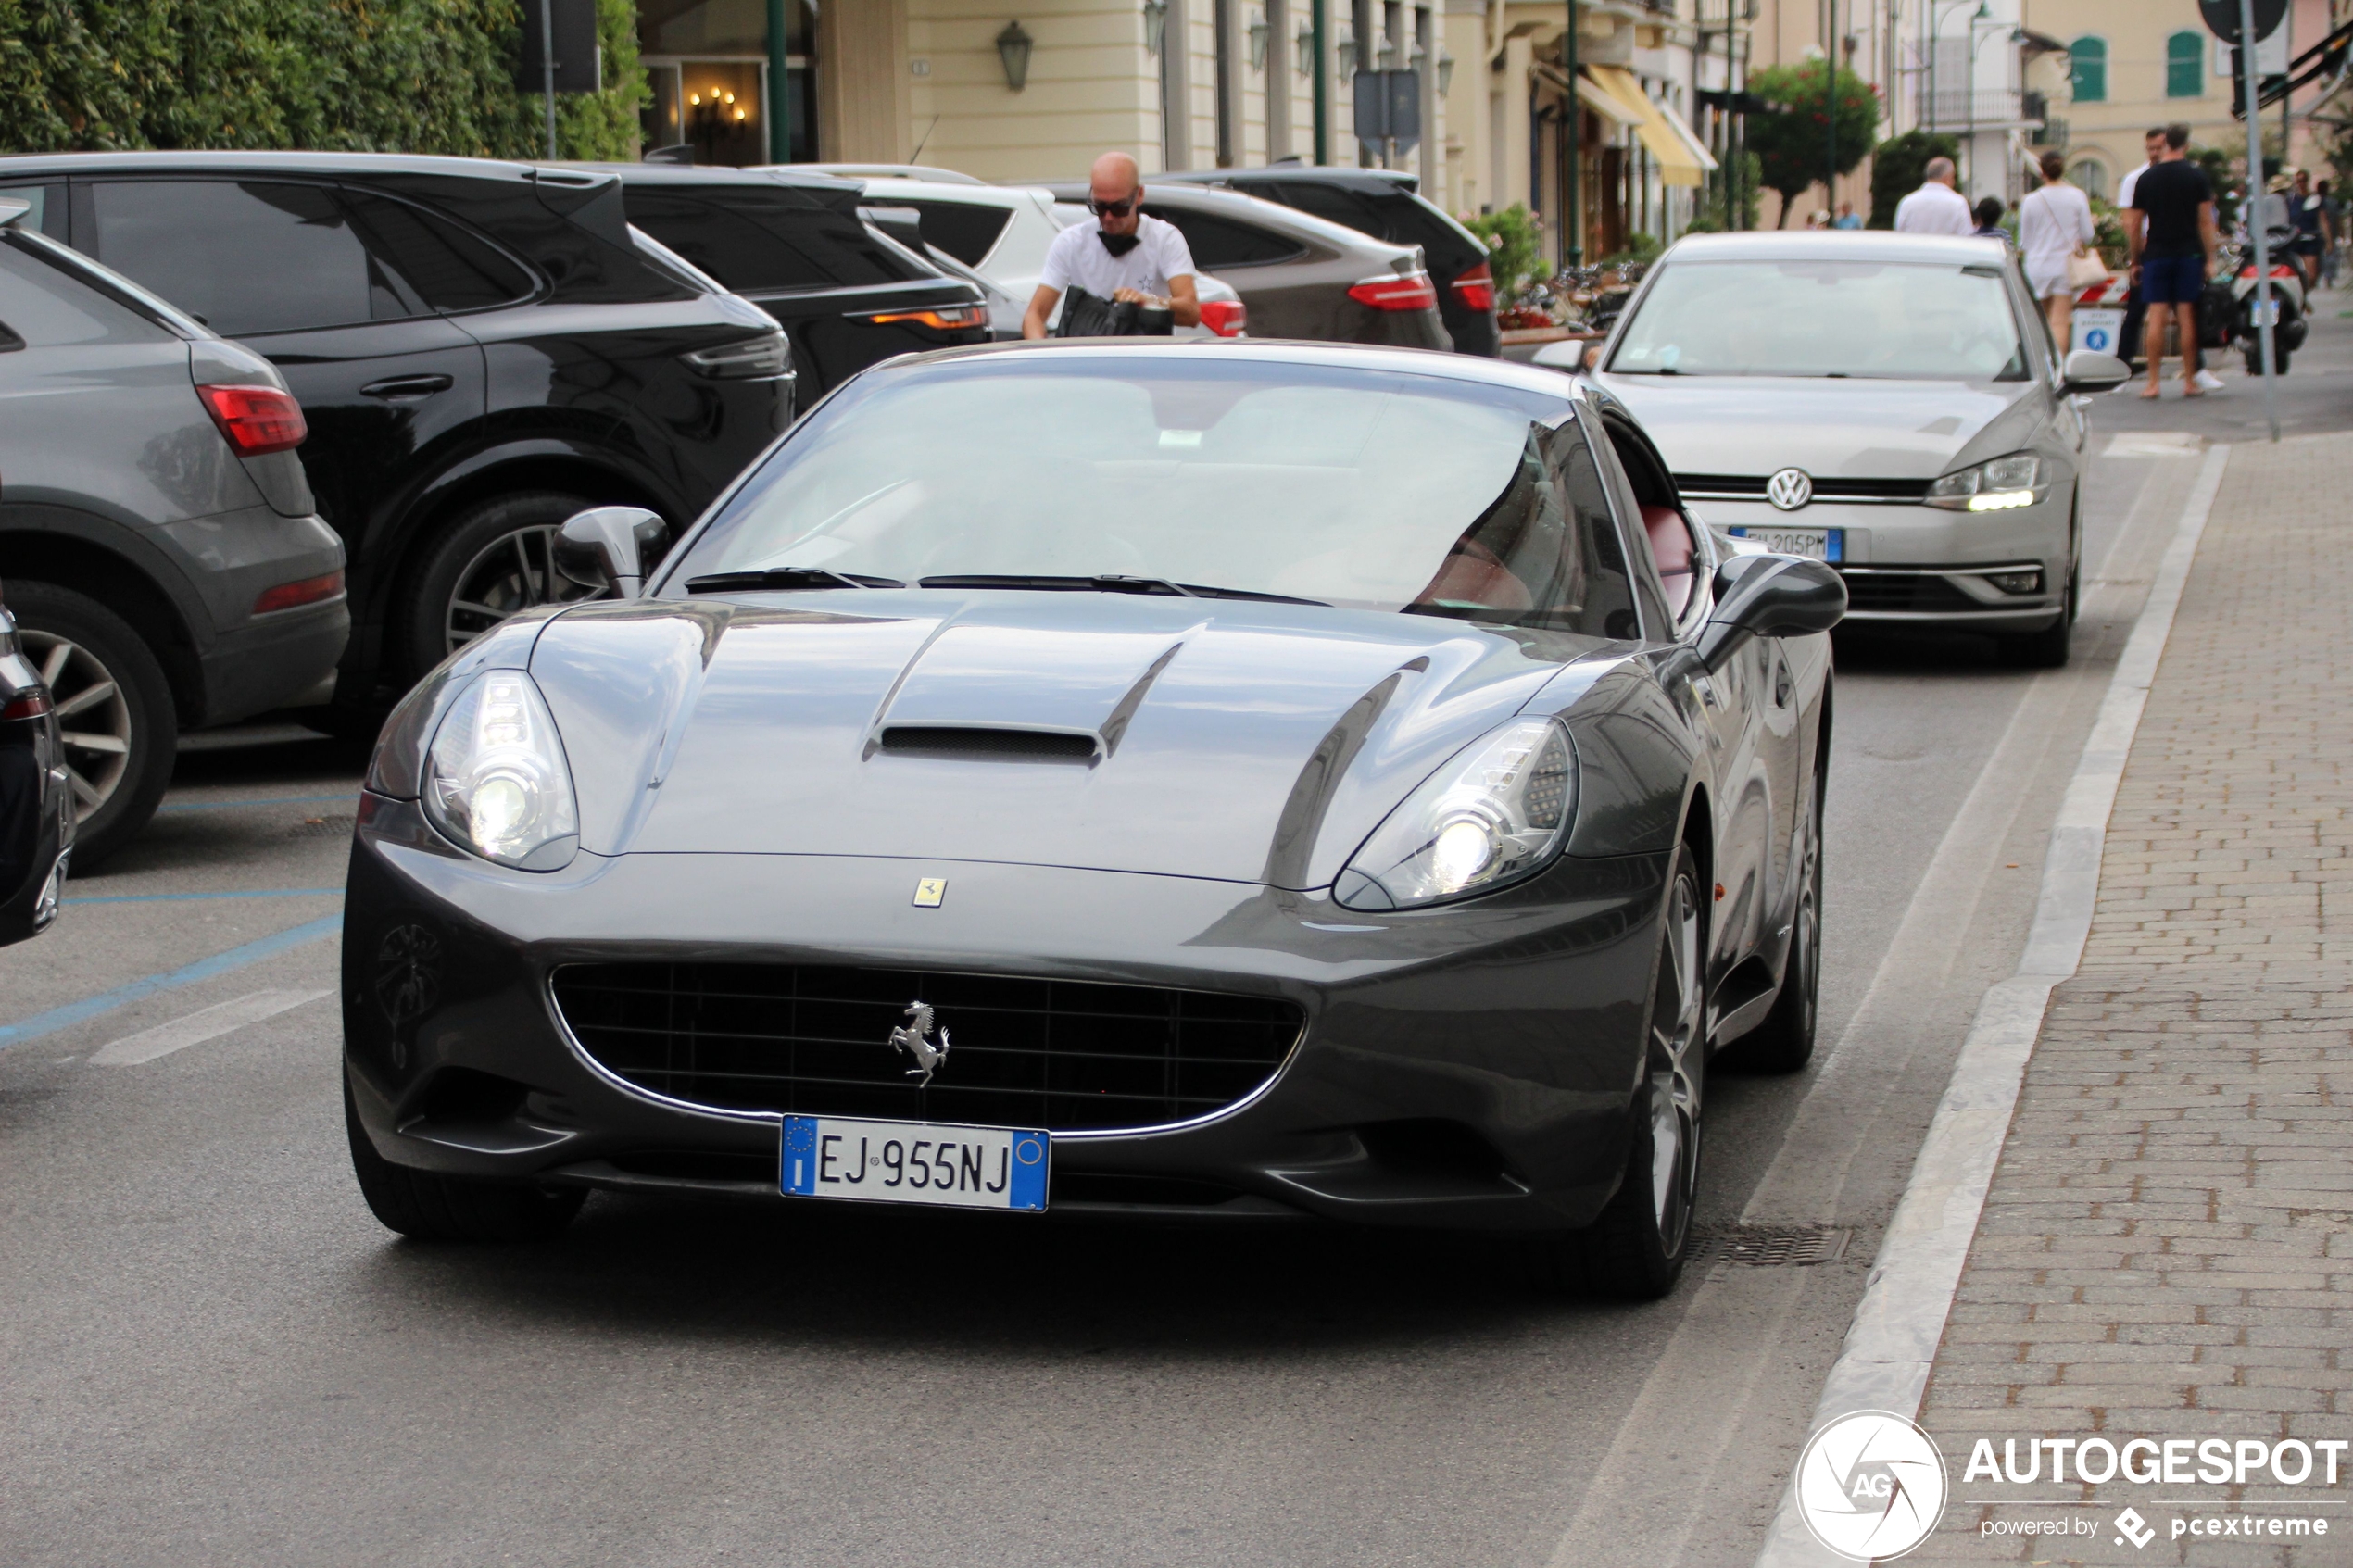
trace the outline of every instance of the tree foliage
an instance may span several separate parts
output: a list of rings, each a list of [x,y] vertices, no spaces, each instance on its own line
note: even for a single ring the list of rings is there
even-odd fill
[[[1937,157],[1958,160],[1958,141],[1953,134],[1915,130],[1887,140],[1876,148],[1871,183],[1871,210],[1867,227],[1881,230],[1892,229],[1897,204],[1923,182],[1925,165]]]
[[[545,156],[542,102],[514,85],[522,32],[521,0],[0,0],[0,152],[30,152],[149,148],[309,148],[511,157]],[[637,54],[632,0],[598,0],[606,91],[559,96],[559,151],[567,157],[608,159],[635,157],[638,108],[648,97]]]
[[[1834,152],[1838,175],[1850,172],[1874,146],[1881,109],[1875,89],[1851,69],[1839,69],[1833,81],[1827,59],[1758,69],[1749,79],[1748,91],[1772,107],[1771,112],[1747,116],[1744,142],[1761,163],[1762,183],[1782,194],[1785,216],[1798,195],[1812,185],[1824,182]],[[1834,148],[1830,132],[1834,115],[1836,134]]]
[[[1508,301],[1544,270],[1539,223],[1522,202],[1498,212],[1467,217],[1461,220],[1489,246],[1491,271],[1499,301]]]

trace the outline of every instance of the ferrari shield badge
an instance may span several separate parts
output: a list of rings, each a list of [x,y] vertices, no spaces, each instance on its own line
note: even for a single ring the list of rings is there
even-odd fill
[[[924,878],[919,880],[912,900],[913,907],[921,908],[937,908],[943,904],[947,882],[946,878]]]
[[[950,1050],[950,1037],[945,1028],[938,1029],[936,1044],[931,1037],[937,1025],[934,1010],[928,1003],[914,1001],[905,1010],[912,1026],[894,1027],[888,1041],[895,1050],[912,1057],[916,1064],[904,1074],[920,1078],[919,1087],[927,1085],[931,1077]]]

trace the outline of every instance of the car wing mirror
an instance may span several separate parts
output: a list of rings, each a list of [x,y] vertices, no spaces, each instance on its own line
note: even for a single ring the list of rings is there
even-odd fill
[[[1592,370],[1598,365],[1603,345],[1599,341],[1572,339],[1542,345],[1531,357],[1530,363],[1571,374]]]
[[[2088,349],[2078,349],[2067,355],[2063,369],[2063,385],[2068,392],[2108,392],[2130,379],[2132,372],[2125,361],[2114,356]]]
[[[659,560],[668,539],[668,527],[658,514],[642,508],[613,505],[576,513],[562,525],[552,553],[556,569],[570,581],[586,587],[609,589],[621,599],[640,597],[647,569]]]
[[[1719,668],[1737,648],[1752,637],[1785,637],[1827,633],[1839,623],[1846,610],[1847,594],[1842,577],[1826,563],[1798,557],[1766,554],[1734,556],[1719,565],[1714,583],[1714,608],[1698,636],[1698,655],[1710,670]]]

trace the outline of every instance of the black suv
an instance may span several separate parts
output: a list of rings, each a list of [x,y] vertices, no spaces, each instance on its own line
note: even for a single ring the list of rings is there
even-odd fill
[[[310,432],[299,453],[321,512],[347,546],[353,630],[335,694],[335,716],[353,731],[369,727],[386,698],[457,646],[524,606],[581,595],[550,566],[555,530],[573,511],[610,502],[648,507],[682,528],[790,421],[795,402],[788,346],[773,321],[630,229],[619,182],[610,171],[368,154],[157,152],[0,157],[0,190],[39,195],[44,232],[141,282],[273,362],[301,403]]]
[[[1493,358],[1501,353],[1490,252],[1479,239],[1444,211],[1417,194],[1414,176],[1390,170],[1279,164],[1252,169],[1223,169],[1152,175],[1150,182],[1186,182],[1219,185],[1295,208],[1392,243],[1419,245],[1438,292],[1441,315],[1458,352]]]
[[[742,169],[643,164],[616,166],[630,222],[778,320],[791,338],[802,406],[862,369],[900,354],[990,341],[985,294],[971,282],[951,277],[860,219],[860,182],[784,169]]]

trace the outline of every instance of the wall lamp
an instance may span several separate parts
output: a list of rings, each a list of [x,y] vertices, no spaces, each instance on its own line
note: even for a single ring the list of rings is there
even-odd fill
[[[1025,88],[1035,41],[1022,27],[1018,20],[1013,20],[994,39],[1009,89],[1018,94]]]

